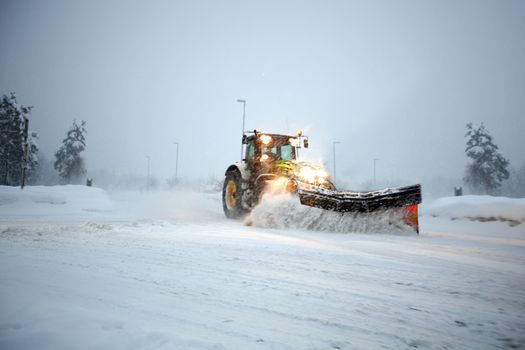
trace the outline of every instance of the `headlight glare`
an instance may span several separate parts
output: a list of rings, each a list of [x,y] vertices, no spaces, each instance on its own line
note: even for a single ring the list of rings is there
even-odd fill
[[[303,169],[302,167],[299,173],[299,177],[307,182],[312,183],[316,182],[315,181],[316,175],[317,175],[315,169],[314,169],[310,167],[304,167]]]
[[[322,184],[326,182],[329,176],[327,172],[323,169],[319,169],[314,167],[308,166],[302,166],[296,174],[302,181],[313,184],[317,183]]]
[[[260,138],[261,142],[265,145],[267,145],[272,142],[272,137],[270,135],[266,135],[264,134],[260,136]]]

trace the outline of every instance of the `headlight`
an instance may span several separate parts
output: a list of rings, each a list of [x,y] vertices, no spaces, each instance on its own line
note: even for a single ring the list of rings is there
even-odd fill
[[[294,147],[298,147],[299,145],[299,139],[297,138],[289,138],[289,140],[290,144]]]
[[[302,181],[313,184],[316,183],[321,184],[325,183],[328,177],[328,175],[326,171],[322,169],[317,169],[313,167],[308,166],[304,166],[299,169],[298,173],[296,173],[297,175]]]
[[[261,142],[265,145],[267,145],[272,142],[272,137],[268,135],[264,135],[264,134],[260,136],[260,138]]]
[[[299,173],[299,177],[303,180],[310,183],[314,183],[317,173],[314,168],[308,167],[304,167],[303,169],[302,167]]]

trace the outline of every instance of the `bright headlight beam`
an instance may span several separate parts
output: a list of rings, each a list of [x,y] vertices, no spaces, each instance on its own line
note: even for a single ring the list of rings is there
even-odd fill
[[[261,142],[265,145],[267,145],[272,141],[272,137],[268,135],[261,135],[260,138]]]
[[[301,178],[310,183],[314,183],[315,182],[316,172],[315,170],[309,167],[305,167],[300,170],[299,175]]]
[[[328,177],[328,173],[324,170],[320,170],[317,172],[317,176],[320,178],[324,178]]]
[[[297,174],[301,180],[312,184],[316,182],[320,184],[325,183],[328,177],[328,173],[324,170],[306,166],[307,167],[302,167],[298,172]]]

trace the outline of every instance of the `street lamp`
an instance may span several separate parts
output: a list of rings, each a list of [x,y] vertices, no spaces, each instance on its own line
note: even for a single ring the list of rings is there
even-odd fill
[[[150,156],[148,155],[146,155],[147,161],[147,183],[146,190],[149,191],[150,179]]]
[[[336,148],[336,144],[340,144],[340,142],[338,141],[333,141],[333,174],[334,184],[336,184],[336,151],[335,153]]]
[[[243,104],[243,116],[242,129],[242,133],[241,137],[245,136],[244,135],[245,127],[245,114],[246,100],[242,99],[237,99],[237,102]],[[243,154],[243,146],[241,142],[241,160],[242,162]]]
[[[176,183],[178,179],[178,165],[179,149],[179,142],[172,142],[177,146],[176,153],[176,161],[175,178]]]
[[[376,162],[380,159],[374,158],[373,161],[373,166],[374,182],[374,189],[376,189]]]

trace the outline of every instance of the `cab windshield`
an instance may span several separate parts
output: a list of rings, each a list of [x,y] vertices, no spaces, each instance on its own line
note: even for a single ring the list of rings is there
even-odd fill
[[[261,150],[262,154],[266,154],[270,156],[276,160],[294,160],[294,149],[292,145],[290,144],[281,144],[283,145],[272,146],[274,147],[269,147],[263,146]]]

